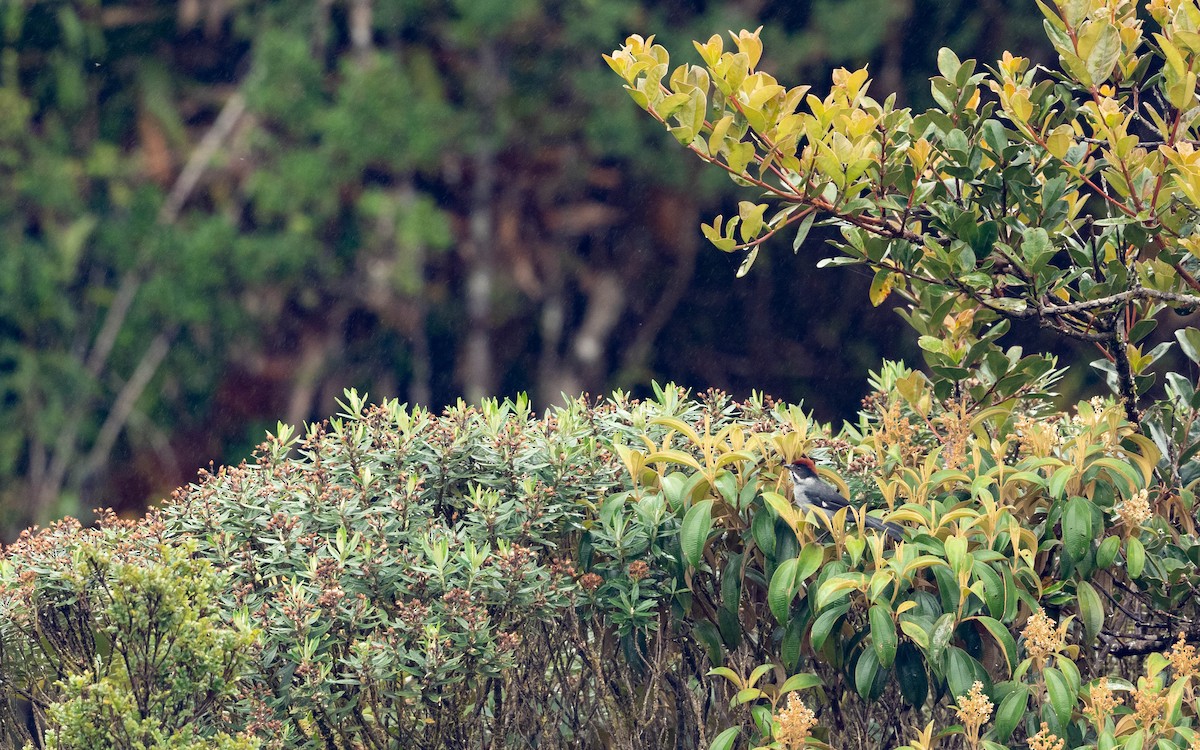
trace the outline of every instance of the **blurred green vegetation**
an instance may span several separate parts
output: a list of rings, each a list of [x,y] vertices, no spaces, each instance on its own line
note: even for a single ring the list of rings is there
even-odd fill
[[[860,298],[870,281],[843,269],[815,274],[816,255],[764,257],[749,278],[734,282],[732,260],[706,249],[697,226],[738,199],[734,186],[697,166],[629,103],[598,56],[633,31],[654,31],[673,48],[715,32],[765,24],[766,67],[786,79],[825,81],[830,65],[870,63],[878,90],[897,90],[903,101],[924,104],[938,46],[991,60],[1007,47],[1039,61],[1049,56],[1032,3],[847,0],[647,3],[634,0],[315,0],[134,2],[8,0],[0,9],[0,415],[0,539],[26,524],[104,504],[132,511],[192,477],[198,465],[238,461],[278,417],[292,423],[329,413],[345,386],[432,406],[524,389],[545,405],[565,394],[645,387],[653,377],[747,394],[752,387],[804,402],[826,420],[853,414],[866,370],[885,356],[912,355],[896,342],[903,323],[885,308],[866,316],[840,300]]]

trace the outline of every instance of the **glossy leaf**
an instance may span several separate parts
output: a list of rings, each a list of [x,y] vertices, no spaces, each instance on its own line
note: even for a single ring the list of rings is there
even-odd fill
[[[871,634],[872,646],[880,666],[885,669],[890,669],[896,657],[897,645],[897,634],[896,625],[889,608],[880,604],[872,606],[869,610],[869,619]]]
[[[998,740],[1003,743],[1008,741],[1016,727],[1020,724],[1026,713],[1029,695],[1029,687],[1019,683],[1000,703],[995,715],[995,733]]]
[[[680,539],[685,559],[691,567],[697,567],[702,559],[703,552],[713,525],[712,513],[713,499],[702,500],[689,508],[684,517],[680,534]]]
[[[1089,642],[1094,640],[1103,627],[1104,617],[1104,608],[1099,594],[1091,584],[1085,581],[1080,581],[1077,585],[1077,597],[1080,617],[1085,627],[1085,631]]]

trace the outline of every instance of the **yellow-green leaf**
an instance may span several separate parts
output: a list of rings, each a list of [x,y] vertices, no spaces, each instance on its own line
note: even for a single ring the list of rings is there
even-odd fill
[[[880,269],[874,276],[869,292],[869,298],[873,306],[877,307],[882,304],[892,291],[894,284],[893,274],[889,271],[885,269]]]

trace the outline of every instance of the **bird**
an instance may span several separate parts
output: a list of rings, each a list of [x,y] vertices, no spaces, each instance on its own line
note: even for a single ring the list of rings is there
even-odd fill
[[[852,504],[832,486],[819,478],[813,460],[805,456],[801,456],[796,460],[785,465],[790,473],[793,484],[793,501],[798,507],[806,512],[811,509],[821,512],[827,519],[831,519],[836,512]],[[898,542],[903,540],[902,530],[899,525],[882,521],[864,513],[864,521],[867,527],[881,532]]]

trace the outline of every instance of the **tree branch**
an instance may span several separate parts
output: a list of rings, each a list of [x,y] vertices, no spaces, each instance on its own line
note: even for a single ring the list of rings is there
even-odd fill
[[[1117,373],[1121,399],[1124,405],[1127,419],[1134,425],[1140,424],[1140,414],[1137,407],[1136,387],[1134,382],[1131,364],[1127,354],[1128,339],[1124,310],[1116,314],[1116,339],[1112,348],[1114,363]]]
[[[1053,303],[1053,307],[1044,307],[1039,305],[1039,315],[1050,316],[1058,316],[1107,307],[1139,299],[1154,299],[1178,305],[1193,307],[1200,307],[1200,296],[1196,296],[1171,292],[1164,292],[1139,287],[1101,298],[1073,303]]]

